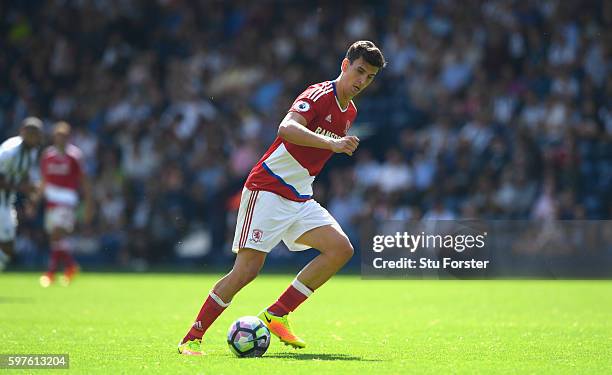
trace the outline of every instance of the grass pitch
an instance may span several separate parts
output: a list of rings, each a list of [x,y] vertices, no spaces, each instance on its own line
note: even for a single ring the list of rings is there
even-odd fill
[[[55,285],[48,289],[39,288],[36,274],[0,273],[0,353],[70,353],[70,369],[54,372],[121,374],[151,373],[170,374],[248,374],[440,373],[609,373],[612,366],[612,281],[371,281],[352,276],[336,276],[293,314],[293,327],[307,341],[307,348],[299,351],[283,346],[275,337],[264,358],[240,359],[231,354],[225,341],[227,329],[233,320],[243,315],[254,315],[278,297],[294,276],[262,275],[237,296],[230,307],[209,330],[204,341],[206,355],[202,357],[183,357],[176,354],[176,344],[188,328],[218,275],[152,275],[84,274],[69,288]]]

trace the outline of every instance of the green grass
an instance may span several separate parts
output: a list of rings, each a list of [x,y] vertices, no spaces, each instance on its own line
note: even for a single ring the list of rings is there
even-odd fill
[[[231,306],[210,329],[204,339],[206,355],[202,357],[184,357],[176,354],[176,344],[186,331],[218,275],[142,275],[84,274],[70,287],[53,286],[46,290],[38,287],[36,274],[0,274],[0,340],[3,353],[70,353],[70,372],[116,374],[154,373],[251,374],[434,373],[552,373],[608,373],[612,367],[612,281],[371,281],[352,276],[338,276],[313,295],[293,316],[293,326],[309,345],[302,352],[289,349],[274,339],[264,358],[238,359],[231,354],[225,342],[226,329],[234,319],[244,315],[253,315],[276,298],[291,280],[291,275],[261,276],[238,295]]]

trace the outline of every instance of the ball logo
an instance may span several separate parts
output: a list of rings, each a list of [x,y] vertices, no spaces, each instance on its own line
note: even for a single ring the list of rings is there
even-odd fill
[[[255,229],[252,231],[251,242],[258,243],[262,242],[263,236],[263,231],[262,231],[258,229]]]
[[[309,110],[310,108],[310,104],[304,101],[300,101],[295,104],[295,108],[300,112],[305,112]]]

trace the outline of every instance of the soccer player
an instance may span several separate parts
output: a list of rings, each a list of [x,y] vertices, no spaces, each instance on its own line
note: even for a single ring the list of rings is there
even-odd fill
[[[305,348],[305,342],[293,333],[287,317],[318,288],[337,272],[353,256],[353,248],[348,238],[334,218],[312,198],[312,183],[330,157],[335,153],[354,154],[360,139],[347,133],[356,116],[356,108],[351,99],[366,89],[386,62],[380,50],[371,41],[359,41],[352,44],[341,64],[341,73],[337,79],[312,85],[299,95],[280,124],[277,138],[249,174],[242,193],[232,251],[237,253],[233,269],[215,284],[189,331],[178,345],[179,354],[202,355],[201,339],[208,328],[230,303],[235,294],[255,278],[263,265],[268,252],[283,240],[290,250],[299,251],[314,248],[320,251],[319,255],[303,268],[278,300],[260,313],[259,317],[281,341],[296,348]]]
[[[79,202],[79,188],[82,188],[85,204],[85,223],[90,223],[92,212],[92,204],[90,184],[83,170],[81,149],[72,144],[68,143],[71,127],[67,122],[57,122],[53,130],[53,145],[49,146],[42,154],[40,166],[43,183],[42,190],[46,200],[45,229],[50,239],[51,252],[48,271],[40,277],[40,286],[47,287],[53,283],[58,264],[63,261],[65,268],[61,281],[63,285],[69,285],[78,270],[78,265],[72,255],[67,237],[73,232],[76,217],[75,212]]]
[[[39,150],[42,139],[42,121],[34,117],[27,117],[22,123],[19,135],[8,139],[0,145],[0,272],[4,269],[13,253],[14,242],[17,224],[17,216],[15,208],[16,191],[28,195],[35,194],[37,187],[36,168]]]

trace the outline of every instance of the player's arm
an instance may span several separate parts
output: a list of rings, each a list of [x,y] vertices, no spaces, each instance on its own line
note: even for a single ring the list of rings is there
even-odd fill
[[[282,121],[278,130],[278,136],[288,142],[298,145],[318,148],[330,150],[336,153],[345,153],[351,156],[359,144],[359,139],[354,136],[346,136],[339,139],[335,139],[321,134],[316,133],[307,128],[307,121],[303,116],[295,112],[289,112]]]
[[[44,160],[41,160],[39,164],[36,167],[36,172],[32,172],[29,176],[36,176],[32,179],[38,182],[36,184],[36,190],[31,194],[30,201],[37,203],[41,201],[44,194],[45,189],[46,185],[46,180],[44,170],[45,172],[45,165]]]
[[[26,217],[35,218],[37,214],[37,209],[42,197],[43,190],[42,189],[42,179],[36,179],[31,176],[27,176],[27,181],[24,181],[20,191],[29,198],[24,202],[24,210]]]
[[[33,163],[30,168],[22,184],[21,188],[21,192],[27,195],[30,200],[34,203],[38,203],[42,195],[42,176],[40,168],[39,163]]]

